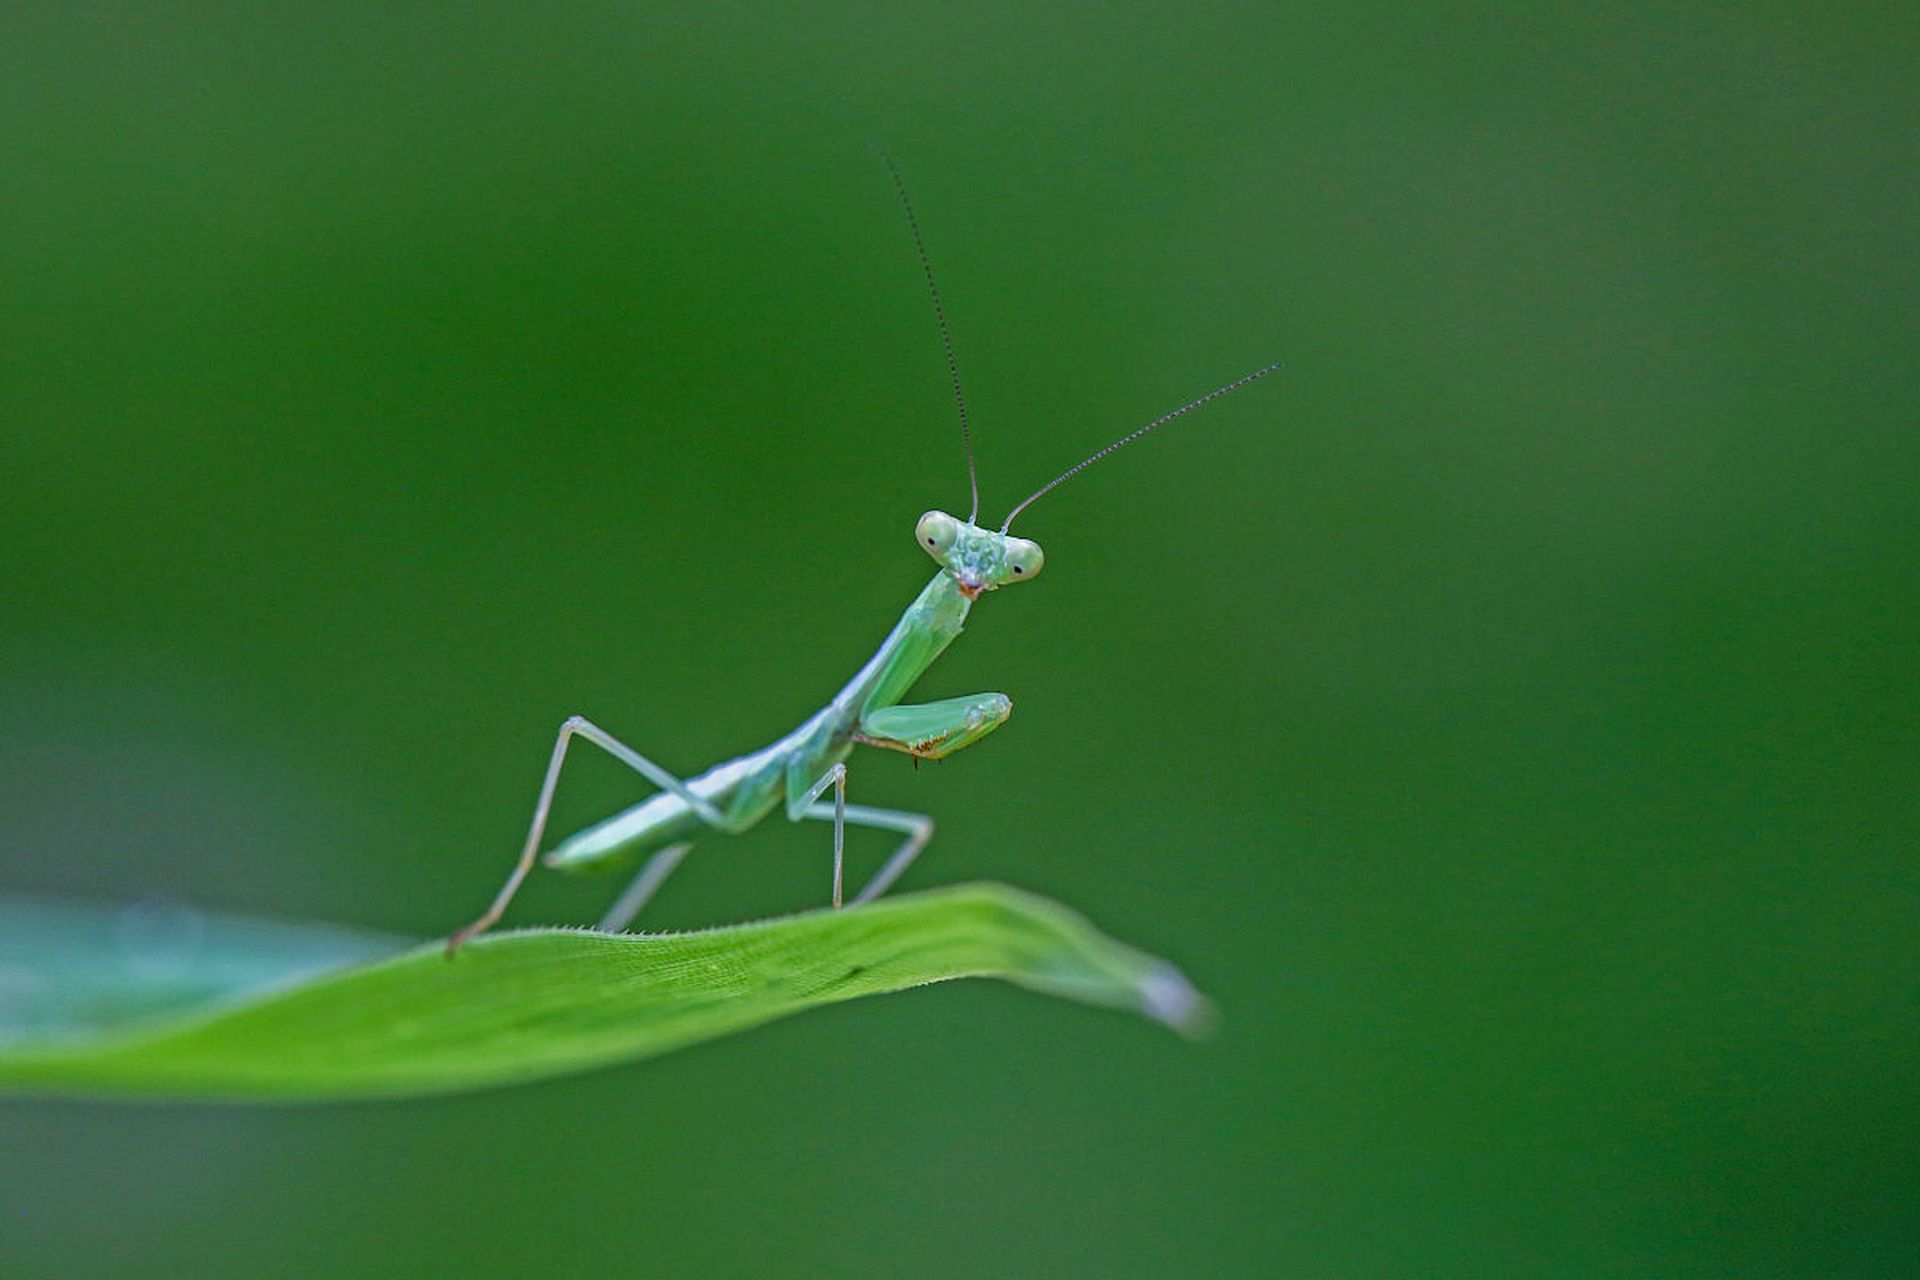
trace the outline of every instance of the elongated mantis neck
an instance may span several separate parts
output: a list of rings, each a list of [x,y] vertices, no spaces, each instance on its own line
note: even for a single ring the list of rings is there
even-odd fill
[[[850,722],[870,708],[895,705],[961,631],[972,603],[949,573],[941,569],[908,607],[876,653],[833,700],[832,707]]]

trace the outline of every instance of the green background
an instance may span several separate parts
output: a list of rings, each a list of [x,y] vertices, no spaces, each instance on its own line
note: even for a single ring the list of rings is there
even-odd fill
[[[1045,583],[993,595],[917,695],[1005,689],[1017,710],[1004,732],[937,768],[856,756],[854,799],[932,810],[942,830],[909,885],[998,877],[1057,897],[1188,968],[1226,1017],[1211,1043],[982,983],[847,1005],[647,1065],[439,1102],[292,1109],[0,1104],[0,1274],[21,1277],[626,1274],[673,1276],[1887,1276],[1920,1271],[1915,678],[1920,647],[1916,25],[1910,5],[916,5],[7,6],[0,47],[0,890],[139,898],[433,935],[476,913],[511,861],[556,723],[579,711],[688,771],[784,732],[861,662],[929,573],[912,521],[966,495],[945,373],[905,227],[869,140],[887,143],[912,184],[960,346],[990,516],[1116,434],[1273,357],[1286,369],[1076,479],[1021,520],[1050,553]],[[778,824],[698,851],[646,920],[657,928],[746,918],[821,900],[825,833]],[[520,901],[519,922],[592,920],[615,886],[542,877]],[[561,823],[586,821],[637,794],[615,766],[584,761],[562,797]]]

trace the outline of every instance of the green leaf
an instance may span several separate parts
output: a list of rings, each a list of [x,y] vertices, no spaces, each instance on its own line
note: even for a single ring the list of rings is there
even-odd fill
[[[974,884],[680,935],[613,935],[567,928],[484,935],[449,960],[438,942],[410,946],[341,930],[203,917],[181,910],[136,912],[0,901],[0,1091],[160,1097],[311,1099],[440,1093],[527,1081],[666,1052],[816,1006],[960,977],[991,976],[1054,995],[1140,1013],[1189,1033],[1208,1018],[1208,1005],[1171,965],[1106,937],[1061,905],[1002,885]]]

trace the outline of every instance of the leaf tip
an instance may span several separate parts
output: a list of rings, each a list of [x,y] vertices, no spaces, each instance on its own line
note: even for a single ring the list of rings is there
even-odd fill
[[[1218,1025],[1218,1014],[1214,1007],[1182,973],[1171,965],[1162,963],[1145,975],[1140,984],[1141,1013],[1190,1039],[1200,1039],[1209,1036]]]

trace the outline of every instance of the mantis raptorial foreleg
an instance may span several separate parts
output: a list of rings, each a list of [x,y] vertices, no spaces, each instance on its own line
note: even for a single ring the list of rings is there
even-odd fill
[[[938,759],[976,743],[1008,720],[1013,705],[1004,693],[990,692],[967,695],[924,704],[901,704],[868,710],[861,718],[853,739],[861,744],[903,751],[917,758]]]
[[[569,744],[576,735],[598,746],[664,790],[679,796],[700,819],[721,832],[736,833],[752,825],[735,821],[693,791],[681,779],[578,714],[564,721],[558,732],[521,855],[492,904],[480,918],[453,934],[448,943],[449,953],[458,949],[466,940],[490,927],[502,914],[536,860]]]

